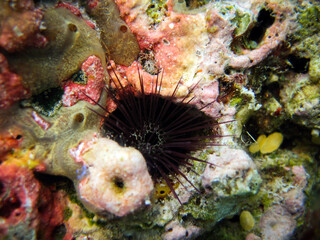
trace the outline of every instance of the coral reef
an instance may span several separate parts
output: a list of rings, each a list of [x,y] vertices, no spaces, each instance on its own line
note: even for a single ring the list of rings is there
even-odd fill
[[[0,2],[0,239],[150,239],[154,240],[211,239],[300,239],[311,236],[318,240],[319,207],[318,203],[320,177],[319,162],[320,124],[319,112],[320,86],[319,55],[320,7],[318,1],[270,0],[215,1],[205,0],[94,0],[48,1],[17,0]],[[161,131],[172,127],[170,141],[164,143],[166,132]]]

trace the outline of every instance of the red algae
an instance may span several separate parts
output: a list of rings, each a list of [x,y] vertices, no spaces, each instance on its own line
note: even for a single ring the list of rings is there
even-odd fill
[[[0,54],[0,93],[1,91],[0,100],[0,109],[6,109],[13,105],[16,102],[29,96],[28,91],[23,85],[22,80],[20,76],[10,71],[8,63],[4,55]]]
[[[13,236],[28,236],[37,234],[39,239],[46,239],[51,238],[54,228],[63,223],[63,211],[62,204],[59,200],[59,194],[53,193],[48,189],[42,186],[39,181],[35,178],[32,172],[28,168],[20,167],[14,164],[7,164],[3,163],[0,167],[0,198],[1,196],[0,215],[3,220],[0,222],[0,237],[6,237],[13,240]]]
[[[0,46],[7,51],[11,53],[20,51],[26,48],[31,46],[41,48],[47,45],[47,39],[41,34],[40,27],[41,21],[43,16],[43,12],[39,9],[35,9],[34,6],[33,1],[29,0],[22,1],[18,1],[14,9],[9,2],[3,1],[0,5],[1,9],[1,13],[5,16],[1,23]]]
[[[87,80],[87,84],[82,84],[76,83],[71,80],[67,81],[64,86],[64,93],[62,101],[64,106],[68,107],[73,105],[81,100],[88,101],[93,104],[95,103],[91,99],[97,102],[100,97],[102,88],[105,86],[105,72],[101,62],[99,58],[95,56],[90,56],[87,60],[82,63],[81,69],[85,76]]]

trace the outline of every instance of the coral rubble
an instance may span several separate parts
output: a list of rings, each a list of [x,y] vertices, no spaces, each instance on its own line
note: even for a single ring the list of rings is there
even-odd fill
[[[317,1],[271,0],[214,1],[208,0],[94,0],[48,1],[17,0],[0,1],[0,239],[150,239],[154,240],[211,239],[298,239],[310,233],[316,240],[320,237],[314,227],[319,221],[317,199],[320,180],[319,159],[320,129],[320,59],[320,23],[320,6]],[[162,134],[146,121],[151,118],[163,122],[163,112],[168,113],[168,120],[188,127],[189,135],[175,131],[169,146],[163,147],[162,137],[154,138],[153,133]],[[166,157],[159,171],[143,154],[144,148],[159,147]],[[192,142],[195,137],[202,148],[196,151],[188,152],[173,150]],[[127,135],[134,139],[145,138],[141,152],[123,140]],[[196,109],[204,115],[207,128],[194,123]],[[130,125],[135,123],[137,119],[143,119],[140,136]],[[128,110],[131,106],[137,117],[128,123]],[[177,115],[177,103],[191,107]],[[164,98],[170,100],[170,104],[158,107]],[[125,102],[121,102],[127,91],[132,93]],[[117,109],[121,107],[121,114],[117,116]],[[158,99],[153,96],[154,92],[159,93]]]

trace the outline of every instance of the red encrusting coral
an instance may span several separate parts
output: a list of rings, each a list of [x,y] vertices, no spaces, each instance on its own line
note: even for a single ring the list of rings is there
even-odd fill
[[[81,69],[85,75],[88,82],[84,84],[76,83],[71,80],[67,81],[64,86],[63,105],[67,107],[72,106],[80,100],[89,101],[91,103],[95,103],[86,96],[88,96],[95,101],[99,100],[101,93],[101,91],[105,84],[105,72],[103,68],[102,64],[99,58],[95,56],[91,56],[82,64]]]
[[[19,130],[14,130],[16,131],[11,130],[10,132],[0,132],[0,164],[4,159],[5,155],[14,149],[19,147],[19,143],[22,141],[21,134]]]
[[[4,55],[0,54],[0,93],[1,91],[0,100],[0,109],[4,109],[8,108],[14,104],[15,102],[20,100],[29,96],[28,91],[22,84],[22,81],[20,76],[14,73],[10,72],[9,68],[8,63]]]
[[[41,33],[40,27],[43,15],[42,10],[34,8],[34,4],[32,0],[20,0],[16,1],[14,7],[8,3],[2,3],[3,8],[2,12],[4,15],[4,17],[0,23],[1,27],[0,42],[0,47],[11,53],[20,51],[30,46],[40,48],[46,46],[47,40]]]
[[[38,239],[52,239],[52,233],[55,228],[63,223],[63,208],[60,193],[53,193],[47,188],[42,186],[38,180],[34,176],[32,171],[25,167],[20,167],[14,164],[9,164],[3,163],[0,167],[0,215],[1,219],[0,228],[0,238],[5,237],[9,237],[9,240],[13,236],[28,234],[32,231],[36,232]],[[19,225],[19,228],[15,228]]]
[[[79,9],[72,5],[68,3],[60,2],[58,2],[56,6],[58,9],[58,7],[62,7],[67,9],[72,12],[72,13],[78,17],[83,19],[82,15]],[[94,23],[90,21],[84,19],[87,24],[93,29],[95,29],[95,27],[96,27]]]

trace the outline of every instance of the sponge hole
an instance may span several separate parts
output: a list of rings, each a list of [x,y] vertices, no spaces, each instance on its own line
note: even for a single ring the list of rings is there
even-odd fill
[[[68,24],[68,29],[72,32],[76,32],[78,29],[76,25],[71,23]]]
[[[84,120],[84,115],[81,113],[77,113],[74,117],[74,122],[77,123],[82,123]]]
[[[119,29],[122,33],[126,33],[128,31],[128,27],[125,25],[121,25]]]

